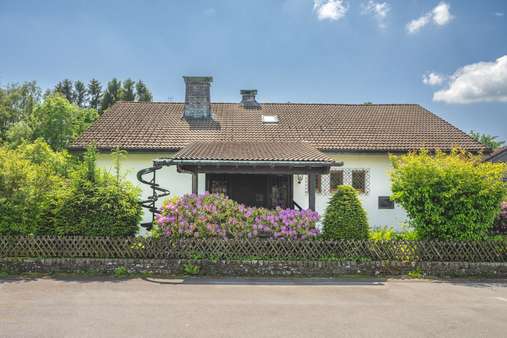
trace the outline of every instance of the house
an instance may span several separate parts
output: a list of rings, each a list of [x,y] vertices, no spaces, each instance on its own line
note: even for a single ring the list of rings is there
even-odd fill
[[[485,161],[494,162],[500,162],[507,163],[507,146],[503,146],[505,147],[500,147],[496,149],[492,152],[484,159]]]
[[[496,149],[484,158],[484,161],[494,162],[495,163],[500,162],[507,163],[507,146],[503,146],[505,147],[500,147]],[[503,179],[506,183],[507,181],[507,172],[506,172]]]
[[[398,154],[422,148],[447,150],[459,146],[470,151],[483,151],[483,146],[465,133],[417,104],[340,104],[272,103],[257,102],[257,90],[241,90],[237,102],[227,103],[212,102],[210,92],[212,77],[184,77],[186,89],[185,102],[118,102],[109,109],[85,132],[78,138],[71,148],[81,150],[94,143],[99,151],[97,166],[110,170],[113,166],[110,150],[118,146],[130,152],[123,164],[127,177],[143,189],[143,196],[147,198],[153,194],[150,186],[139,183],[136,176],[139,171],[155,175],[157,185],[177,195],[193,192],[201,193],[205,191],[225,193],[234,199],[248,205],[268,207],[312,208],[323,214],[330,198],[338,185],[351,185],[358,190],[372,226],[398,226],[406,220],[404,209],[388,200],[391,193],[389,173],[391,169],[389,154]],[[151,213],[145,212],[145,221],[150,221]]]

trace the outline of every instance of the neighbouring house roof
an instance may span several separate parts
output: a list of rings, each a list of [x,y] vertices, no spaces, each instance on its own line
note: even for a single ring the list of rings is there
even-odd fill
[[[507,162],[507,146],[505,146],[496,149],[484,159],[484,161],[497,162]]]
[[[458,146],[470,151],[481,151],[485,147],[457,128],[417,104],[307,104],[285,103],[263,103],[256,109],[246,108],[237,103],[213,103],[211,107],[213,119],[186,119],[182,117],[184,107],[184,103],[152,102],[118,102],[109,109],[86,131],[75,141],[70,149],[80,150],[93,143],[100,150],[107,150],[117,147],[129,150],[150,151],[177,151],[194,142],[265,142],[269,143],[286,142],[305,142],[320,150],[327,151],[350,151],[401,152],[423,148],[448,150]],[[276,115],[279,123],[262,123],[262,115]]]
[[[302,142],[205,142],[194,142],[180,150],[174,155],[173,159],[180,160],[215,161],[274,161],[297,162],[323,162],[334,163],[333,159],[327,156],[312,146]]]

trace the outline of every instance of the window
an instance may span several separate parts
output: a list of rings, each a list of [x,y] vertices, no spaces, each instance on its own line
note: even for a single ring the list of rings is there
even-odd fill
[[[210,187],[209,189],[210,193],[215,193],[227,195],[227,182],[226,180],[222,180],[212,179],[214,180],[210,180]]]
[[[343,185],[344,183],[344,174],[343,170],[336,170],[330,172],[330,176],[329,191],[332,193],[336,191],[338,186]]]
[[[277,115],[262,115],[262,122],[268,124],[275,124],[279,122],[279,119]]]
[[[390,200],[390,197],[388,196],[379,196],[378,199],[378,209],[394,209],[394,202]]]
[[[366,172],[363,170],[353,170],[352,173],[352,187],[358,190],[359,192],[364,193],[366,192]]]
[[[341,185],[348,185],[354,187],[361,194],[368,195],[370,192],[370,168],[354,168],[332,167],[329,174],[323,175],[316,175],[316,191],[323,195],[333,195],[336,191],[337,187]],[[308,175],[305,175],[305,192],[308,193]]]

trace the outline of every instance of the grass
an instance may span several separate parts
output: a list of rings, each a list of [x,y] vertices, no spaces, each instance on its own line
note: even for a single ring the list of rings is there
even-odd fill
[[[118,266],[114,271],[114,277],[119,278],[123,278],[127,277],[129,273],[128,272],[127,268],[123,266]]]
[[[183,269],[185,274],[188,275],[196,275],[199,273],[200,269],[200,267],[189,262],[189,263],[184,264]]]
[[[415,279],[420,279],[424,277],[423,271],[422,271],[420,267],[418,267],[414,270],[407,273],[408,277]]]

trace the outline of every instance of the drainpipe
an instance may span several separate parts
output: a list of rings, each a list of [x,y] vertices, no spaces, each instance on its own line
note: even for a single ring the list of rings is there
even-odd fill
[[[192,194],[198,194],[198,172],[196,172],[189,170],[182,169],[178,167],[177,166],[177,171],[181,173],[191,174],[192,176]]]

